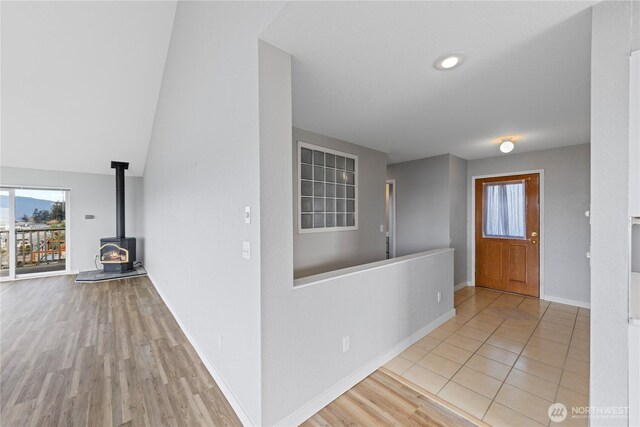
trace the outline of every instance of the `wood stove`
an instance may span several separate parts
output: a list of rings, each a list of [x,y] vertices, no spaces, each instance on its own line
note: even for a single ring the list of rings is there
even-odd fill
[[[136,258],[136,239],[131,237],[125,237],[125,186],[124,171],[128,169],[129,164],[126,162],[111,161],[111,168],[116,169],[116,237],[100,238],[100,261],[103,265],[104,271],[112,273],[123,273],[134,269],[133,265]]]

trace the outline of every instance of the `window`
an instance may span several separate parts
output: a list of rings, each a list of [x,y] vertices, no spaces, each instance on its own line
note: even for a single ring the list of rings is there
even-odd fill
[[[339,152],[299,141],[298,146],[298,233],[329,231],[350,230],[357,230],[357,187],[358,159],[356,155]]]
[[[0,277],[12,279],[25,274],[42,273],[67,270],[68,228],[67,206],[69,198],[69,190],[59,189],[4,187],[0,191]]]
[[[525,196],[525,185],[524,181],[510,181],[512,182],[488,183],[484,183],[483,194],[484,194],[483,217],[483,237],[494,238],[526,239],[526,230],[525,209],[526,205]]]

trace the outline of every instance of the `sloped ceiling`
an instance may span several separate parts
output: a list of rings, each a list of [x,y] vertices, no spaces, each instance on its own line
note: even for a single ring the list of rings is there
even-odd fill
[[[3,2],[1,6],[1,122],[0,165],[9,166],[94,173],[111,173],[110,160],[130,161],[129,175],[142,176],[166,58],[176,6],[175,2]]]
[[[293,55],[293,121],[295,126],[386,152],[393,162],[451,153],[470,159],[500,155],[494,139],[504,135],[521,135],[514,153],[590,142],[590,74],[591,2],[289,2],[261,37]],[[447,71],[436,70],[433,65],[437,58],[452,52],[462,52],[466,58],[460,67]]]
[[[499,155],[494,139],[511,133],[521,136],[514,153],[589,142],[590,52],[591,2],[289,2],[263,34],[262,39],[293,54],[294,126],[387,152],[393,162],[451,153],[470,159]],[[104,2],[1,2],[1,104],[0,165],[108,174],[110,160],[130,161],[130,175],[142,176],[176,8],[176,2]],[[432,66],[436,59],[450,52],[464,53],[464,64],[450,71],[438,71]]]

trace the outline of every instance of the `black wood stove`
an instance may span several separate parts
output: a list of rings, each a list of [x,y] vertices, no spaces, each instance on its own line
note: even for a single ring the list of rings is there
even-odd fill
[[[123,162],[111,161],[111,168],[116,169],[116,237],[100,238],[100,261],[103,265],[105,272],[116,273],[123,273],[134,269],[133,265],[136,258],[136,238],[125,237],[125,170],[128,169],[129,163]]]

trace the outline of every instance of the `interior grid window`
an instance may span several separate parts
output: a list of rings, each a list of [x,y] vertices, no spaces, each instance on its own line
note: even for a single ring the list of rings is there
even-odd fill
[[[358,226],[357,198],[358,166],[358,156],[337,151],[298,141],[298,233],[349,230],[356,230]]]

